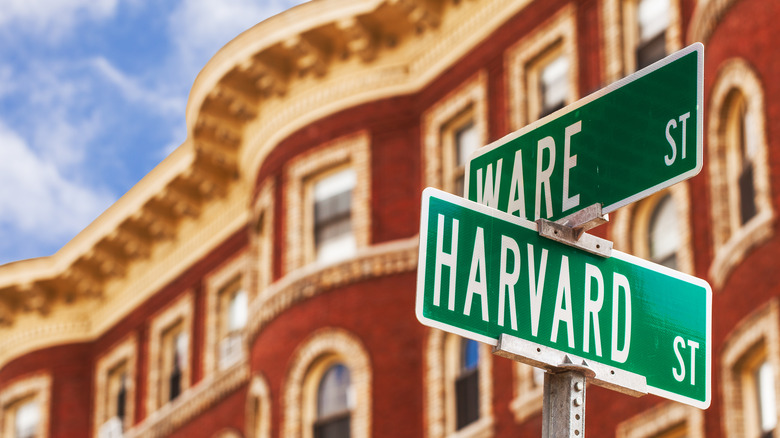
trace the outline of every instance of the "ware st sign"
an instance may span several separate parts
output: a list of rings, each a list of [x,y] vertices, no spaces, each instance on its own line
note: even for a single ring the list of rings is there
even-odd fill
[[[609,258],[599,257],[539,236],[537,224],[429,187],[423,192],[416,311],[418,319],[424,324],[493,345],[503,333],[541,346],[526,353],[532,355],[543,347],[580,357],[607,369],[644,376],[648,392],[705,409],[711,400],[711,288],[704,281],[617,251]]]
[[[477,151],[466,167],[466,198],[532,221],[541,218],[554,221],[593,204],[600,204],[605,214],[697,174],[702,168],[702,141],[703,45],[696,43],[565,108]]]

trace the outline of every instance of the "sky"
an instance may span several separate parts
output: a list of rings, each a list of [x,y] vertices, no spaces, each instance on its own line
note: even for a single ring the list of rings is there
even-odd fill
[[[185,110],[188,95],[197,74],[221,47],[245,30],[268,17],[304,1],[293,0],[0,0],[0,265],[17,260],[52,255],[88,225],[186,139]]]

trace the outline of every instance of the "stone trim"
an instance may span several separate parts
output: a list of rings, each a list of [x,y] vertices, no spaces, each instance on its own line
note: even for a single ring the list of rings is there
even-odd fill
[[[509,95],[510,129],[514,131],[519,129],[533,121],[529,113],[529,107],[533,105],[533,98],[528,88],[529,76],[533,75],[535,60],[552,50],[556,51],[560,50],[568,59],[570,63],[568,74],[568,85],[570,92],[565,105],[573,103],[579,96],[577,77],[579,68],[578,62],[576,34],[577,30],[575,5],[569,4],[561,9],[552,17],[517,43],[508,49],[505,56],[505,62],[507,74],[506,79]]]
[[[261,184],[259,192],[252,208],[252,217],[250,231],[250,244],[248,265],[249,281],[248,285],[250,296],[262,295],[273,281],[273,236],[275,231],[274,224],[275,209],[274,198],[276,191],[276,185],[273,178],[268,178]]]
[[[226,287],[230,286],[235,280],[240,283],[239,288],[243,289],[249,293],[247,286],[247,264],[248,258],[246,252],[242,252],[220,266],[214,271],[208,274],[205,279],[206,299],[205,342],[203,353],[203,363],[204,375],[208,375],[218,370],[219,356],[218,350],[219,343],[225,334],[223,329],[227,311],[222,302],[221,296]]]
[[[775,393],[780,395],[780,329],[778,323],[780,316],[780,306],[777,299],[773,300],[742,320],[728,336],[723,346],[721,357],[721,374],[723,413],[722,422],[725,435],[734,438],[743,438],[758,436],[758,432],[752,430],[756,426],[751,427],[747,418],[748,412],[753,413],[754,409],[748,410],[745,406],[745,384],[744,368],[751,359],[763,355],[770,361],[775,372]]]
[[[255,374],[252,378],[247,396],[246,417],[247,421],[246,426],[246,438],[271,438],[271,393],[266,378],[260,374]]]
[[[182,326],[182,331],[188,335],[187,357],[184,359],[187,366],[182,372],[182,395],[186,393],[191,381],[193,334],[194,293],[190,290],[178,298],[165,309],[154,316],[150,324],[148,341],[149,349],[147,382],[146,411],[149,417],[161,407],[172,404],[171,402],[161,403],[159,399],[162,381],[162,361],[161,350],[165,331],[178,324]]]
[[[482,70],[449,93],[422,114],[422,128],[423,160],[425,172],[424,177],[424,185],[439,188],[454,194],[453,174],[455,163],[455,145],[452,137],[453,131],[463,125],[451,126],[454,120],[462,115],[468,114],[473,121],[482,145],[487,144],[488,135],[487,118],[487,73]]]
[[[663,437],[668,433],[679,428],[684,428],[684,436],[690,438],[705,438],[704,421],[704,414],[702,410],[675,402],[663,402],[646,411],[619,424],[616,433],[616,438],[646,438]]]
[[[205,378],[172,402],[167,404],[147,417],[143,422],[125,433],[124,438],[160,438],[167,437],[179,428],[202,413],[210,409],[235,391],[240,389],[249,381],[250,373],[248,362],[244,360],[234,365],[223,372]]]
[[[479,388],[480,394],[479,419],[460,430],[456,430],[456,404],[454,386],[460,360],[460,342],[464,338],[435,329],[430,329],[426,344],[424,372],[424,412],[426,428],[425,438],[488,438],[494,436],[492,357],[491,346],[479,343]]]
[[[678,265],[677,270],[694,275],[694,255],[692,247],[692,236],[690,214],[690,199],[688,181],[674,185],[643,200],[628,205],[615,212],[610,230],[615,249],[629,253],[641,258],[649,260],[650,252],[648,241],[650,222],[655,209],[659,202],[667,195],[671,196],[676,208],[680,235],[680,244],[676,256]]]
[[[351,412],[351,436],[355,438],[367,438],[371,436],[372,391],[372,373],[369,354],[358,337],[342,329],[334,328],[324,328],[318,330],[299,346],[292,358],[290,368],[284,383],[284,416],[282,437],[291,438],[312,438],[310,415],[306,415],[306,411],[316,410],[316,397],[312,397],[306,386],[313,387],[316,396],[316,387],[321,374],[311,370],[323,361],[338,361],[343,363],[349,368],[354,399],[354,405]]]
[[[768,148],[766,138],[764,93],[759,77],[745,60],[733,59],[724,63],[717,76],[711,95],[708,116],[707,132],[711,199],[712,231],[714,255],[709,272],[713,285],[718,288],[723,286],[732,269],[742,261],[750,250],[767,241],[773,234],[774,211],[772,203],[768,164]],[[757,141],[757,148],[753,162],[755,166],[754,172],[755,199],[757,214],[745,224],[740,226],[732,217],[732,211],[739,212],[739,197],[733,193],[736,175],[729,175],[730,148],[725,139],[727,108],[733,92],[739,92],[743,97],[749,113],[754,115],[754,125],[746,128],[754,130]]]
[[[534,414],[541,413],[543,405],[543,393],[544,387],[543,382],[536,382],[534,374],[535,368],[529,365],[518,362],[513,362],[514,385],[514,397],[509,406],[517,423],[522,423]]]
[[[737,0],[707,0],[709,1],[697,2],[691,21],[688,34],[688,42],[694,42],[698,41],[705,44],[714,31],[717,25]]]
[[[94,396],[95,412],[93,418],[93,436],[97,437],[100,428],[109,418],[106,412],[106,404],[109,393],[109,375],[113,369],[125,362],[128,377],[126,391],[125,417],[123,426],[124,430],[130,429],[135,424],[136,388],[137,377],[136,372],[136,359],[138,355],[138,340],[136,332],[132,332],[118,344],[114,346],[97,360],[94,377],[95,383]]]
[[[635,49],[638,43],[637,12],[639,0],[603,0],[601,14],[603,24],[602,29],[602,63],[604,74],[605,85],[610,84],[635,71]],[[680,0],[670,0],[669,21],[665,38],[666,53],[670,54],[682,48],[683,44],[683,34],[680,7]]]
[[[4,435],[13,436],[14,423],[8,424],[6,423],[15,412],[16,407],[15,404],[28,398],[34,398],[38,403],[40,410],[39,433],[38,437],[45,438],[49,437],[50,410],[52,378],[49,373],[38,373],[19,378],[15,380],[0,391],[0,431]]]
[[[333,289],[369,279],[416,270],[418,259],[418,237],[372,246],[359,250],[354,258],[340,263],[327,266],[310,265],[291,274],[269,287],[267,293],[255,299],[250,305],[250,315],[252,315],[247,328],[247,339],[250,344],[266,325],[289,308],[303,301]]]
[[[312,180],[318,175],[341,166],[349,166],[356,172],[357,182],[352,192],[352,225],[358,248],[370,245],[370,232],[371,222],[370,213],[371,171],[370,148],[370,136],[368,132],[362,131],[355,134],[339,138],[302,154],[288,162],[285,172],[285,204],[286,214],[285,245],[283,254],[285,273],[289,273],[307,264],[315,262]]]

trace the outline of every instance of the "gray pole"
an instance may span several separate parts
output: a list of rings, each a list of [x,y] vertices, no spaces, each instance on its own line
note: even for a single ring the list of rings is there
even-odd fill
[[[546,372],[544,382],[543,415],[542,438],[584,438],[585,417],[586,373],[593,374],[591,370],[583,366],[571,365]]]

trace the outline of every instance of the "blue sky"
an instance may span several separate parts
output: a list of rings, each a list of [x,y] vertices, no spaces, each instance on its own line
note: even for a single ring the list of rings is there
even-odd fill
[[[186,138],[185,107],[193,80],[213,54],[239,33],[268,17],[303,1],[291,0],[0,0],[0,263],[53,254],[120,197]]]

